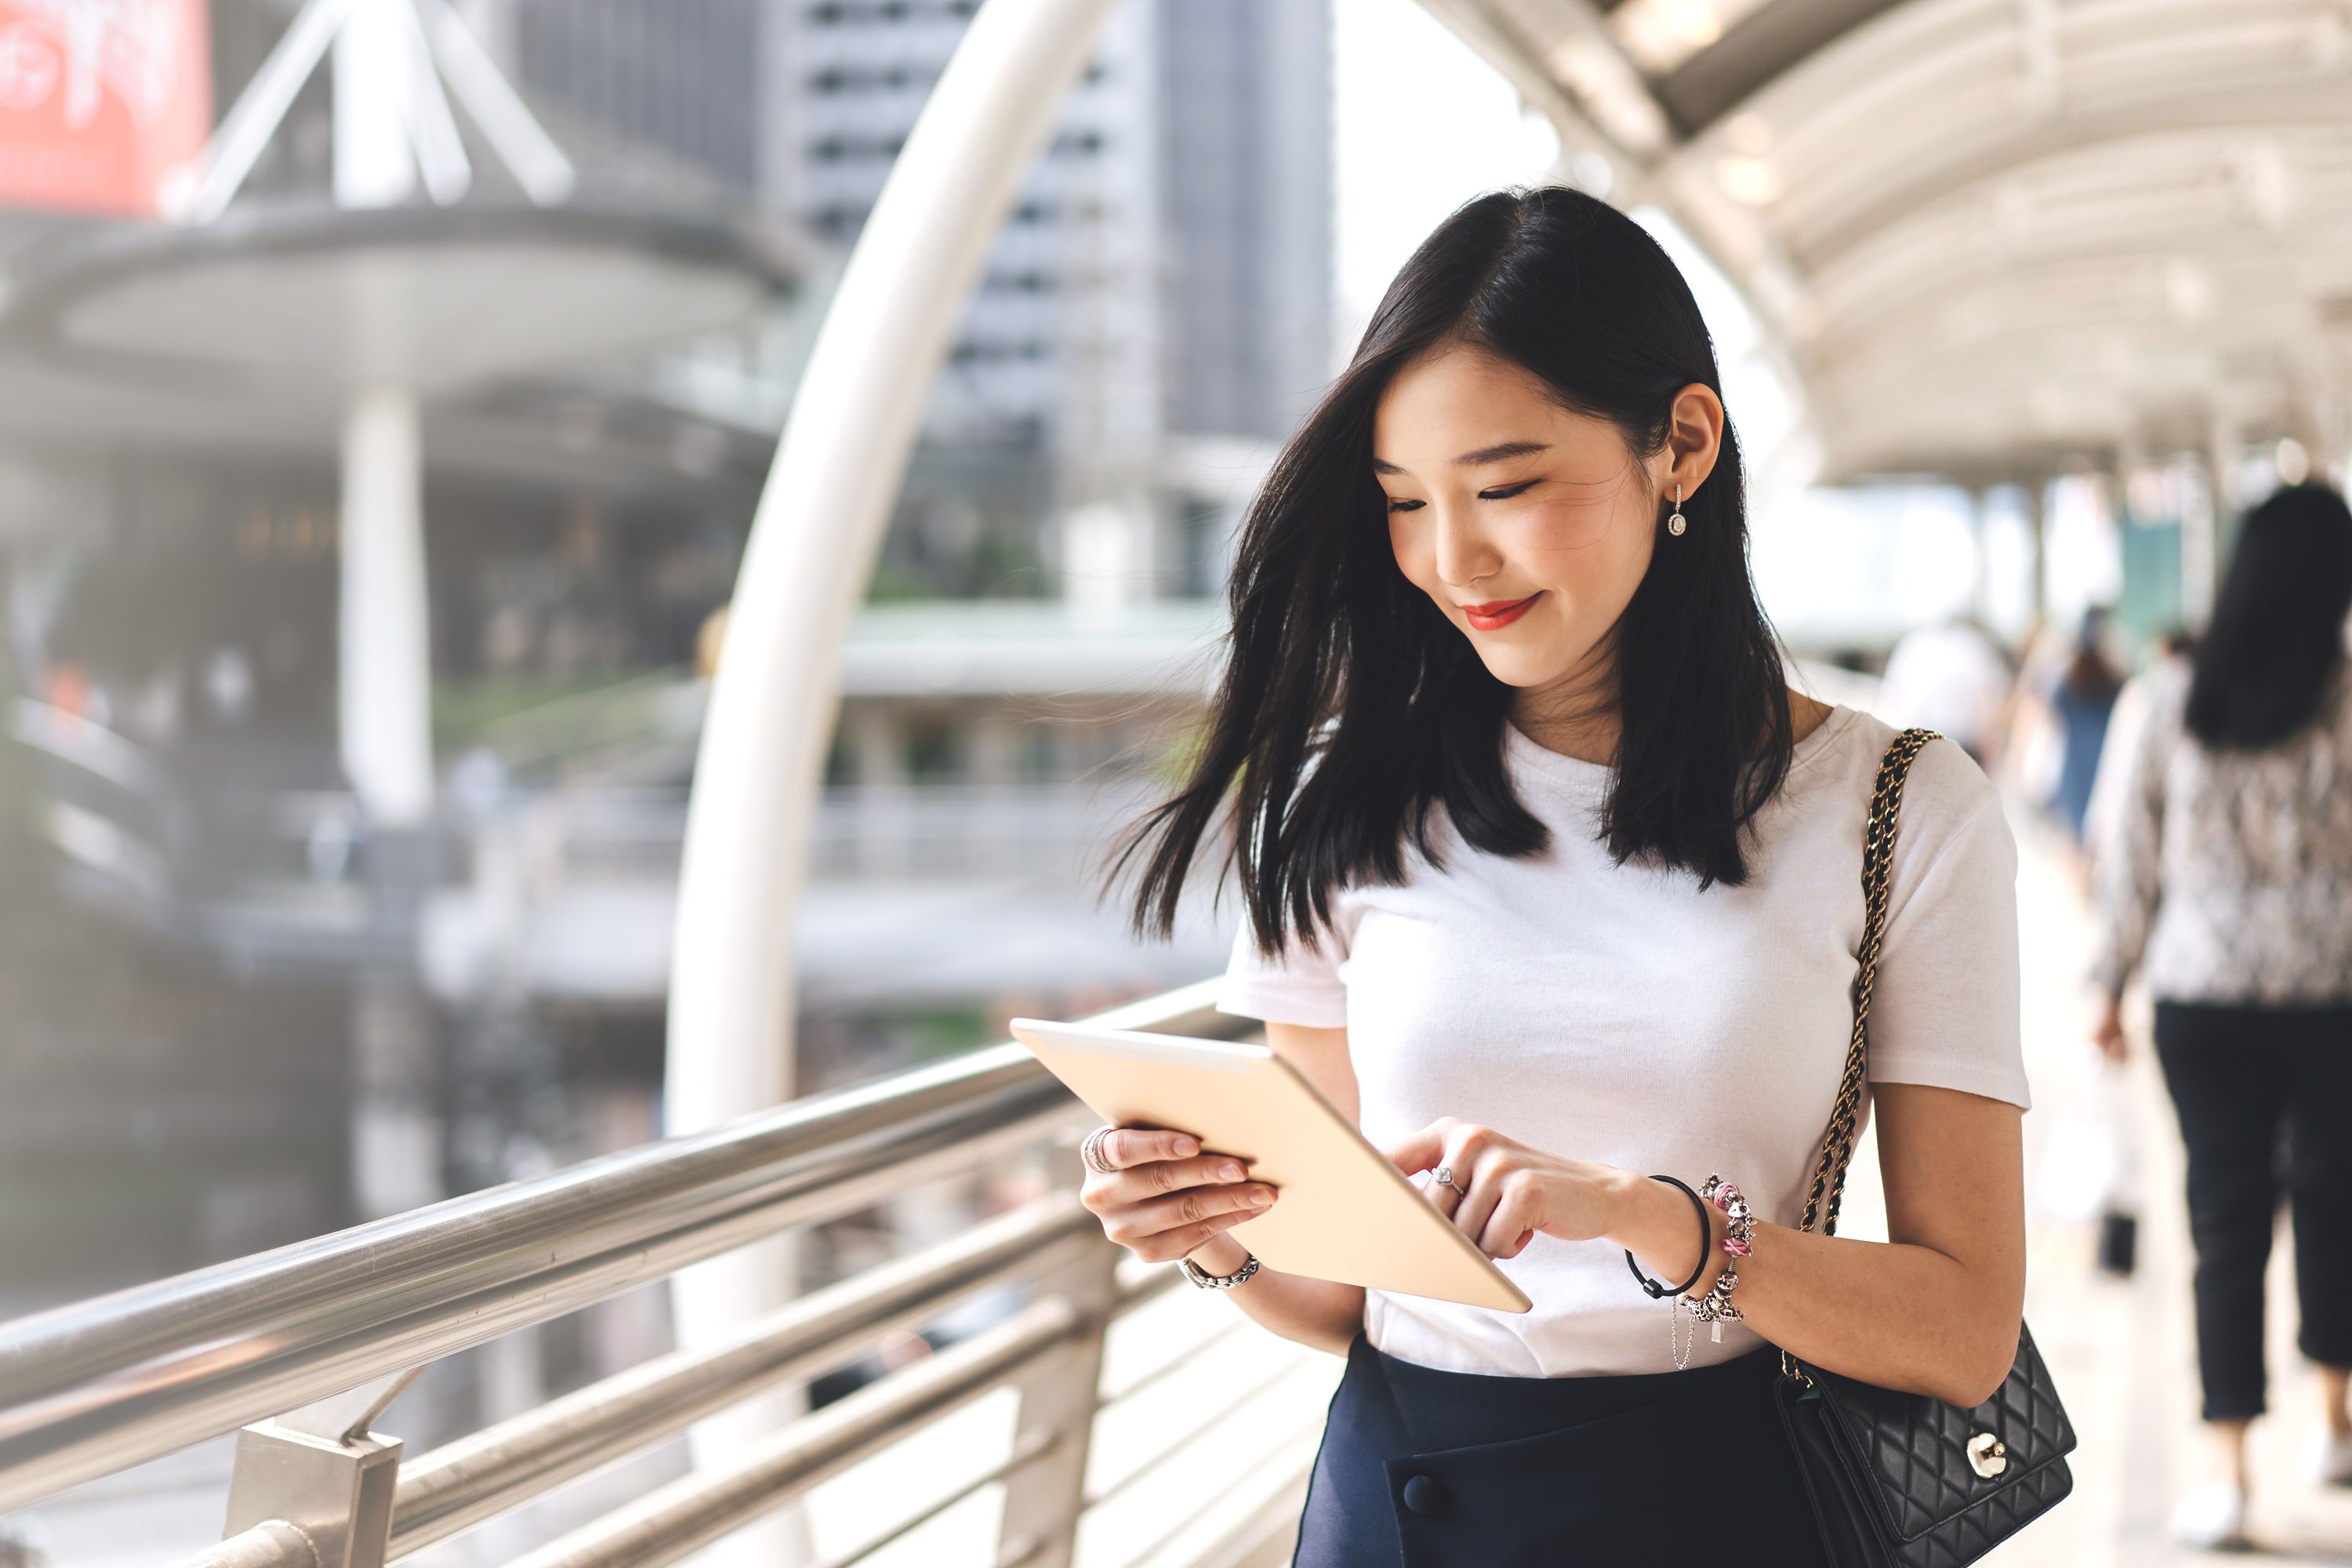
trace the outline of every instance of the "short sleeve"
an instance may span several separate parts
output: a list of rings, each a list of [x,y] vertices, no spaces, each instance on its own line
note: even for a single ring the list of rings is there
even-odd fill
[[[1907,783],[1889,892],[1888,917],[1870,1011],[1868,1077],[1873,1080],[1946,1087],[2032,1108],[2021,1049],[2016,845],[1995,789],[1972,760],[1956,745],[1934,744],[1921,752]]]
[[[1344,1027],[1348,1022],[1346,984],[1339,970],[1346,958],[1344,939],[1327,928],[1312,950],[1294,933],[1287,936],[1279,952],[1272,960],[1259,952],[1245,917],[1233,942],[1231,960],[1213,1005],[1218,1011],[1266,1021],[1319,1027]]]

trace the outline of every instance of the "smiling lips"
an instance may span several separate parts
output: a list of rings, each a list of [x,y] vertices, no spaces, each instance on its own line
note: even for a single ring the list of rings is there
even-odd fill
[[[1460,606],[1474,629],[1484,630],[1500,629],[1517,619],[1539,597],[1539,593],[1517,600],[1491,602],[1484,604]]]

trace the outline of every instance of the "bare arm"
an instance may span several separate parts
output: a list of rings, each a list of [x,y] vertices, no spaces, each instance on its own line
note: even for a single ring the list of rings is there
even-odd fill
[[[1300,1343],[1344,1355],[1363,1319],[1364,1289],[1262,1268],[1250,1280],[1223,1293],[1261,1326]],[[1288,1060],[1353,1121],[1360,1116],[1359,1093],[1349,1054],[1346,1030],[1271,1023],[1266,1027],[1269,1046]],[[1241,1243],[1221,1230],[1188,1256],[1208,1274],[1227,1275],[1243,1266],[1248,1253]]]
[[[2003,1100],[1938,1087],[1883,1082],[1873,1087],[1888,1218],[1888,1242],[1827,1237],[1759,1221],[1732,1299],[1750,1328],[1800,1359],[1840,1373],[1973,1407],[1996,1392],[2012,1363],[2021,1321],[2025,1265],[2021,1109]],[[1621,1218],[1609,1234],[1659,1277],[1677,1280],[1689,1274],[1696,1240],[1688,1198],[1666,1184],[1617,1171]],[[1709,1207],[1715,1261],[1689,1294],[1704,1295],[1719,1271],[1724,1215]]]

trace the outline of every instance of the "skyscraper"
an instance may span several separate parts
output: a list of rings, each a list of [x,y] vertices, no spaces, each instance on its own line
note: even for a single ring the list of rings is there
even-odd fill
[[[1265,445],[1300,415],[1328,372],[1331,236],[1329,0],[1137,0],[1114,14],[993,245],[934,393],[924,427],[931,468],[943,449],[990,454],[1032,474],[1028,506],[1062,514],[1108,502],[1143,531],[1161,591],[1201,592],[1213,579],[1214,537],[1230,521],[1231,484],[1201,494],[1190,456],[1202,441]],[[553,121],[646,149],[793,222],[838,256],[854,243],[919,112],[978,5],[968,0],[474,0],[478,23]],[[923,526],[927,461],[919,458],[908,499]],[[1053,549],[1052,518],[1033,517]]]

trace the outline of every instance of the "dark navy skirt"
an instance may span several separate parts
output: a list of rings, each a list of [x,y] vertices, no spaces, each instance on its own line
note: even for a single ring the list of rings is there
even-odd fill
[[[1723,1363],[1652,1373],[1536,1377],[1457,1373],[1403,1361],[1373,1348],[1360,1329],[1351,1343],[1308,1484],[1292,1568],[1543,1568],[1717,1558],[1749,1568],[1823,1568],[1825,1558],[1802,1482],[1772,1401],[1779,1352],[1768,1345]]]

